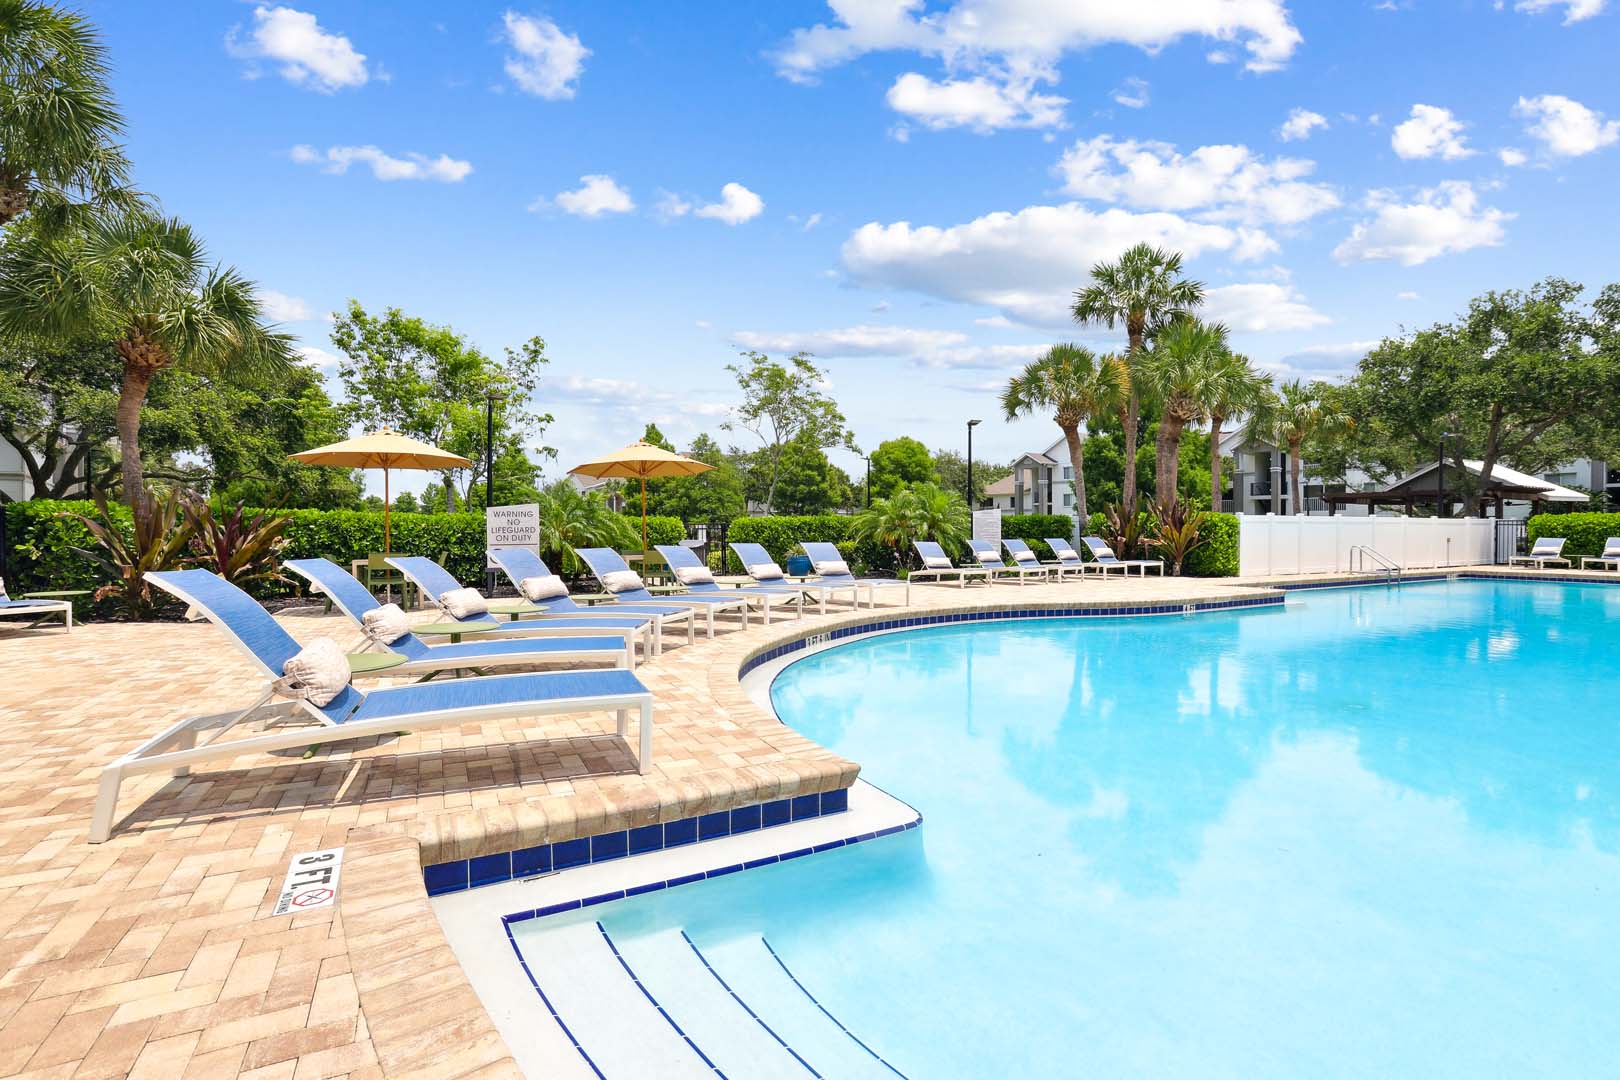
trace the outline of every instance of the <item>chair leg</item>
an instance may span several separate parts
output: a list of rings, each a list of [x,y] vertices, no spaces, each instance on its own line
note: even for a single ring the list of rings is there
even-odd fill
[[[643,700],[640,705],[639,728],[640,741],[638,759],[638,772],[642,774],[646,773],[650,764],[652,751],[652,729],[653,725],[652,704],[650,700]]]
[[[616,711],[616,726],[618,736],[623,737],[627,734],[629,712],[628,709],[621,708]]]
[[[88,840],[92,844],[102,843],[109,839],[114,818],[122,776],[122,768],[118,763],[104,767],[98,786],[98,791],[93,809]]]

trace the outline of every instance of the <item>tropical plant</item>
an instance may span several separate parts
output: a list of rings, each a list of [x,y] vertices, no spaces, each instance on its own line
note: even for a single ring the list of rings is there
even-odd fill
[[[639,548],[640,538],[638,527],[626,516],[613,512],[598,493],[579,493],[567,479],[550,484],[542,493],[539,504],[540,548],[559,571],[576,575],[582,566],[574,552],[575,547],[608,547],[619,549]]]
[[[1220,511],[1222,461],[1220,447],[1225,421],[1234,415],[1251,413],[1272,387],[1271,375],[1256,371],[1248,357],[1228,350],[1224,353],[1218,369],[1211,380],[1206,392],[1205,408],[1210,426],[1211,511]]]
[[[1194,509],[1187,500],[1173,496],[1155,503],[1147,545],[1157,550],[1171,565],[1171,574],[1179,576],[1188,554],[1209,541],[1204,532],[1206,512]]]
[[[1064,435],[1073,471],[1077,518],[1083,522],[1088,516],[1084,470],[1084,448],[1079,429],[1097,416],[1116,413],[1127,400],[1129,377],[1124,364],[1111,357],[1099,358],[1088,349],[1072,344],[1056,344],[1010,379],[1002,391],[1000,403],[1007,420],[1049,411]]]
[[[36,0],[0,0],[0,227],[30,211],[50,230],[84,218],[83,212],[135,207],[141,200],[128,186],[128,163],[116,141],[123,135],[123,120],[110,89],[103,46],[90,24],[81,14]]]
[[[1354,420],[1338,408],[1336,395],[1332,393],[1329,385],[1321,382],[1305,383],[1291,379],[1258,403],[1250,421],[1250,431],[1255,438],[1287,451],[1291,490],[1292,513],[1303,513],[1303,490],[1301,486],[1302,457],[1301,448],[1306,441],[1328,433],[1353,429]]]
[[[971,533],[971,517],[966,503],[960,494],[945,491],[932,483],[920,483],[899,491],[888,498],[875,499],[871,507],[855,515],[850,524],[849,539],[857,543],[871,543],[894,550],[903,566],[909,565],[914,555],[913,541],[926,540],[937,542],[948,552],[957,552],[965,546]]]
[[[99,549],[73,548],[76,553],[94,564],[112,581],[97,589],[93,598],[98,601],[110,596],[119,596],[129,618],[137,621],[149,618],[157,605],[151,587],[144,576],[149,572],[171,570],[184,563],[193,534],[193,525],[181,515],[179,494],[173,490],[160,497],[149,490],[141,490],[132,508],[132,527],[127,533],[108,507],[104,493],[95,491],[96,516],[70,514],[89,530]]]
[[[1206,323],[1190,317],[1172,321],[1155,336],[1151,347],[1140,356],[1136,368],[1136,381],[1159,402],[1161,415],[1156,437],[1155,501],[1162,504],[1176,496],[1181,432],[1206,414],[1206,404],[1213,395],[1229,354],[1226,328],[1218,323]]]
[[[1129,512],[1122,502],[1108,505],[1100,516],[1100,522],[1093,522],[1099,531],[1098,535],[1108,544],[1118,558],[1127,559],[1139,557],[1146,545],[1146,539],[1152,527],[1152,516],[1145,512]]]
[[[1182,254],[1167,252],[1142,242],[1126,250],[1116,261],[1097,263],[1091,270],[1092,284],[1076,292],[1071,315],[1079,324],[1099,324],[1112,328],[1123,325],[1127,333],[1128,351],[1126,358],[1132,376],[1124,416],[1124,460],[1135,462],[1140,418],[1140,401],[1133,372],[1150,336],[1173,319],[1188,317],[1204,301],[1203,283],[1182,279]],[[1137,502],[1136,478],[1132,469],[1125,470],[1123,494],[1126,508],[1134,513]]]
[[[112,339],[123,366],[117,416],[124,498],[132,507],[142,494],[144,473],[139,446],[141,411],[154,376],[175,364],[205,374],[274,375],[292,363],[291,337],[266,327],[254,284],[229,267],[208,266],[201,240],[182,222],[141,212],[94,219],[83,228],[52,237],[35,230],[10,240],[0,258],[0,333],[60,340],[81,337]]]
[[[242,504],[217,516],[206,500],[193,498],[182,501],[182,512],[193,533],[191,544],[195,565],[213,572],[242,589],[254,584],[285,581],[277,558],[285,542],[283,534],[293,519],[273,511],[259,511],[249,514]]]

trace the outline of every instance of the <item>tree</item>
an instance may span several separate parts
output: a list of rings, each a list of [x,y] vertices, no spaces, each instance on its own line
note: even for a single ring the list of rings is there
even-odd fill
[[[1220,445],[1225,421],[1238,413],[1249,413],[1271,388],[1271,376],[1256,371],[1248,357],[1228,350],[1223,355],[1217,371],[1213,375],[1206,389],[1205,407],[1210,426],[1209,466],[1211,491],[1210,498],[1212,511],[1219,511],[1222,486]]]
[[[1288,457],[1293,514],[1303,513],[1302,466],[1301,448],[1306,441],[1325,433],[1353,426],[1354,420],[1338,411],[1330,385],[1319,381],[1308,384],[1291,379],[1258,404],[1251,419],[1250,430],[1262,440],[1285,450]]]
[[[540,369],[546,362],[544,340],[535,336],[517,348],[505,348],[503,361],[490,358],[451,327],[435,325],[391,307],[375,317],[352,299],[347,310],[336,318],[330,338],[346,357],[338,369],[353,417],[369,429],[387,425],[404,434],[461,455],[474,462],[468,470],[464,500],[483,479],[487,415],[493,394],[497,459],[522,474],[527,460],[525,443],[542,436],[551,416],[530,412],[528,402],[537,385]],[[453,470],[441,473],[446,507],[453,509],[457,500]],[[535,474],[531,464],[518,481],[531,485]]]
[[[574,548],[602,546],[623,550],[639,543],[639,534],[626,517],[610,510],[600,493],[581,494],[567,478],[548,485],[539,497],[540,549],[556,572],[577,573],[580,565]]]
[[[746,363],[726,366],[736,378],[744,399],[731,418],[721,426],[727,431],[739,426],[753,433],[762,443],[763,455],[756,463],[766,472],[761,499],[768,514],[775,511],[777,484],[785,448],[800,439],[820,450],[839,445],[859,453],[844,417],[832,399],[820,388],[826,384],[822,371],[802,351],[789,358],[787,366],[771,361],[767,355],[752,351],[744,351]]]
[[[816,514],[829,512],[836,505],[837,497],[832,485],[831,465],[821,447],[810,435],[802,433],[784,447],[778,464],[775,498],[775,510],[788,514]]]
[[[1188,317],[1171,322],[1157,333],[1150,348],[1140,355],[1135,371],[1135,384],[1155,398],[1161,413],[1156,435],[1155,483],[1157,504],[1166,505],[1173,501],[1177,488],[1180,442],[1183,429],[1201,418],[1223,372],[1228,351],[1225,326],[1217,323],[1207,323]]]
[[[954,450],[937,449],[932,455],[934,469],[940,486],[947,491],[967,492],[967,463],[964,455]],[[1010,474],[1011,469],[1008,464],[975,459],[973,463],[973,506],[979,506],[985,498],[985,488]]]
[[[1001,407],[1008,420],[1041,412],[1050,412],[1065,437],[1074,476],[1077,517],[1083,522],[1088,516],[1084,466],[1084,448],[1079,429],[1097,417],[1114,414],[1126,399],[1128,377],[1124,365],[1110,358],[1100,358],[1085,348],[1071,344],[1057,344],[1010,379],[1001,394]]]
[[[128,186],[128,163],[117,141],[123,134],[123,120],[109,85],[104,49],[96,33],[83,15],[35,0],[0,0],[0,226],[7,225],[31,210],[52,230],[85,218],[80,211],[139,210],[140,199]]]
[[[1182,256],[1140,243],[1128,249],[1114,262],[1100,262],[1091,269],[1092,284],[1076,292],[1071,315],[1080,324],[1099,324],[1112,328],[1123,325],[1128,337],[1127,365],[1133,369],[1149,338],[1162,326],[1177,318],[1187,317],[1204,301],[1203,283],[1181,279]],[[1139,434],[1140,402],[1133,380],[1128,395],[1124,425],[1124,459],[1135,460]],[[1125,477],[1124,500],[1128,513],[1135,514],[1137,499],[1135,475],[1128,472]]]
[[[115,433],[115,417],[120,360],[110,344],[80,343],[54,347],[26,347],[15,342],[0,342],[0,437],[16,451],[36,498],[62,498],[74,491],[83,492],[84,478],[95,448],[105,443]]]
[[[849,538],[857,542],[878,544],[895,550],[902,564],[910,563],[914,540],[931,540],[939,543],[950,553],[964,548],[971,533],[971,517],[966,503],[960,494],[943,490],[931,482],[924,482],[898,491],[889,498],[875,499],[871,507],[857,514],[851,523]]]
[[[883,441],[870,454],[873,497],[888,497],[900,488],[923,482],[937,482],[938,478],[929,452],[923,443],[913,438],[903,436]]]
[[[266,326],[254,284],[232,268],[208,264],[205,249],[193,231],[177,219],[135,213],[91,220],[85,227],[47,236],[36,228],[9,235],[0,260],[0,335],[33,341],[110,340],[123,363],[117,417],[125,501],[133,505],[139,497],[144,476],[140,450],[141,411],[154,377],[172,366],[220,376],[228,372],[271,374],[285,371],[292,363],[291,338]]]
[[[650,513],[677,517],[685,522],[724,523],[742,514],[745,509],[742,475],[733,457],[725,452],[713,438],[700,433],[686,449],[685,456],[713,466],[710,470],[696,476],[648,480]],[[648,441],[674,449],[667,441],[655,442],[651,435],[664,439],[654,425],[648,425]]]

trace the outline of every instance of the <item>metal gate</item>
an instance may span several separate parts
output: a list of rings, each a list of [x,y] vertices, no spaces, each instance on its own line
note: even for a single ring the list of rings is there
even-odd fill
[[[1504,519],[1496,521],[1494,549],[1494,562],[1499,565],[1507,564],[1514,556],[1523,554],[1526,549],[1527,519]]]

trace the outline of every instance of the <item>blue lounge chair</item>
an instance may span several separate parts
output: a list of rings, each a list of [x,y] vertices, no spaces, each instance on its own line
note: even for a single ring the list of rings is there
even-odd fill
[[[706,637],[713,639],[716,627],[715,620],[718,613],[735,613],[740,616],[743,626],[747,625],[750,606],[749,598],[682,592],[655,596],[643,586],[612,593],[611,605],[628,604],[661,603],[687,607],[706,613]],[[619,553],[609,548],[575,548],[575,553],[605,588],[605,574],[630,571],[629,566]]]
[[[529,666],[552,661],[582,661],[634,668],[634,639],[637,628],[615,628],[604,635],[600,628],[589,633],[570,626],[557,631],[555,636],[526,635],[518,639],[475,640],[454,644],[429,645],[411,632],[382,648],[408,657],[407,663],[385,670],[389,676],[500,666]],[[323,558],[285,561],[284,567],[309,581],[357,625],[362,625],[365,613],[381,606],[369,589],[345,569]]]
[[[867,590],[868,607],[876,607],[876,594],[879,589],[904,588],[904,604],[910,605],[910,581],[887,578],[857,578],[847,571],[840,573],[828,573],[823,568],[826,564],[843,562],[843,557],[835,544],[826,542],[801,542],[799,546],[803,549],[816,569],[820,581],[827,584],[842,585],[854,585]]]
[[[1566,538],[1558,537],[1543,537],[1536,541],[1529,553],[1511,558],[1510,565],[1524,564],[1542,568],[1555,563],[1567,568],[1571,562],[1561,554],[1566,542]]]
[[[1067,575],[1084,575],[1083,566],[1068,566],[1059,561],[1042,563],[1024,539],[1003,539],[1002,544],[1016,565],[1023,567],[1045,568],[1049,576],[1060,580]]]
[[[1586,569],[1593,564],[1605,565],[1613,570],[1620,571],[1620,537],[1608,537],[1601,555],[1580,557],[1580,569]]]
[[[497,622],[492,616],[485,614],[458,619],[445,610],[439,599],[444,593],[461,587],[454,577],[432,560],[424,557],[392,556],[388,560],[389,564],[400,570],[441,613],[447,621],[466,623]],[[586,610],[568,600],[565,606],[553,601],[535,618],[524,618],[514,623],[502,624],[498,632],[513,635],[524,635],[551,632],[544,628],[557,625],[561,617],[584,618]],[[656,619],[658,627],[654,648],[655,654],[661,652],[661,633],[664,620],[655,612],[638,608],[617,612],[618,617],[639,620],[644,617]],[[695,633],[689,625],[688,642],[695,642]],[[575,628],[584,629],[589,624],[576,624]]]
[[[1056,565],[1068,570],[1083,574],[1087,572],[1086,564],[1079,552],[1075,550],[1069,540],[1060,538],[1043,538],[1053,551],[1056,561]]]
[[[991,573],[991,579],[1010,577],[1014,578],[1021,584],[1046,582],[1050,576],[1047,569],[1038,565],[1029,567],[1007,562],[995,544],[988,541],[975,539],[968,541],[973,554],[981,566]]]
[[[774,606],[778,603],[792,603],[796,605],[796,617],[803,617],[804,590],[789,586],[770,586],[756,585],[724,590],[717,582],[711,581],[682,582],[689,592],[696,594],[711,594],[727,596],[746,596],[760,604],[765,624],[771,624]],[[691,549],[680,545],[654,545],[656,549],[678,578],[682,569],[707,570],[706,566]]]
[[[916,582],[933,580],[937,581],[954,575],[959,586],[964,588],[971,579],[989,583],[990,571],[982,567],[960,567],[955,565],[939,543],[930,541],[914,541],[913,545],[923,563],[923,568],[910,572],[908,580]]]
[[[103,843],[111,834],[121,781],[127,776],[165,770],[184,776],[199,762],[406,731],[546,714],[614,711],[619,736],[627,735],[630,711],[640,712],[638,770],[645,773],[651,757],[652,694],[625,668],[504,675],[398,686],[366,692],[347,686],[327,705],[316,707],[306,700],[271,702],[273,682],[283,676],[286,662],[299,652],[299,644],[253,598],[210,572],[195,570],[148,573],[145,579],[207,615],[268,678],[267,685],[256,701],[241,711],[183,720],[102,768],[90,829],[90,843]],[[264,721],[264,729],[243,739],[221,740],[226,731],[249,721]],[[297,720],[316,723],[318,728],[281,729],[280,725]]]
[[[1136,559],[1122,560],[1118,558],[1107,543],[1099,537],[1087,536],[1081,538],[1093,557],[1093,563],[1087,565],[1097,567],[1099,572],[1105,575],[1110,570],[1118,568],[1128,577],[1133,566],[1144,578],[1149,567],[1154,567],[1161,577],[1164,572],[1164,561],[1159,559]]]
[[[789,584],[781,570],[763,545],[757,543],[733,542],[728,545],[741,562],[748,574],[760,585],[773,586]],[[791,585],[817,597],[819,613],[826,614],[829,599],[836,599],[841,593],[849,592],[852,607],[859,608],[861,586],[856,582],[826,582],[818,580],[791,581]]]
[[[73,605],[67,601],[41,598],[10,599],[7,595],[3,580],[0,580],[0,617],[19,617],[33,620],[23,629],[31,629],[43,623],[51,616],[60,615],[65,619],[65,631],[71,633],[73,625]]]
[[[568,594],[546,599],[543,604],[548,614],[584,619],[611,620],[633,618],[650,620],[660,643],[655,651],[661,653],[662,628],[667,624],[685,623],[688,644],[696,643],[694,609],[666,604],[625,604],[606,606],[580,605]],[[496,548],[487,550],[488,556],[520,592],[523,579],[555,576],[535,551],[529,548]]]

